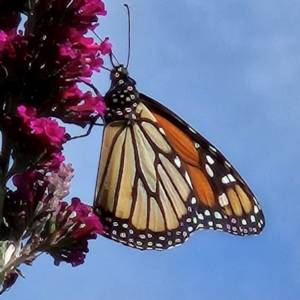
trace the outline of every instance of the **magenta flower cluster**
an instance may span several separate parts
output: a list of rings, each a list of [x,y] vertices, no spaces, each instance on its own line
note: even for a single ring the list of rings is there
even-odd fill
[[[63,145],[71,138],[62,123],[70,123],[84,127],[97,119],[105,111],[105,105],[101,95],[91,82],[93,72],[99,72],[103,62],[103,55],[111,53],[111,45],[107,39],[99,43],[95,43],[93,38],[85,36],[88,32],[96,28],[99,16],[107,15],[102,0],[1,0],[0,4],[0,123],[1,137],[0,170],[0,280],[3,292],[15,283],[20,273],[19,267],[22,263],[29,264],[42,252],[50,254],[57,266],[63,261],[76,266],[83,263],[88,249],[88,240],[94,239],[103,232],[102,225],[90,206],[83,203],[77,198],[73,198],[70,204],[62,200],[69,194],[73,170],[71,164],[64,164]],[[86,87],[83,92],[82,86]]]

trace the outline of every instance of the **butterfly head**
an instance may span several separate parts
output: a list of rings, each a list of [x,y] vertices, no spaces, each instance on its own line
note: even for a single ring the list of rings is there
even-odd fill
[[[129,76],[128,71],[123,65],[117,65],[119,66],[115,66],[111,72],[111,80],[113,81],[117,81],[121,79],[123,79]]]
[[[122,65],[118,65],[120,66],[117,66],[112,69],[110,78],[112,82],[112,86],[111,88],[115,86],[120,86],[124,84],[124,83],[127,84],[136,85],[136,82],[130,77],[129,76],[128,70]]]

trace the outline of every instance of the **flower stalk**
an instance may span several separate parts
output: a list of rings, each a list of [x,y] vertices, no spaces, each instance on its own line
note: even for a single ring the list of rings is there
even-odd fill
[[[55,266],[63,261],[75,266],[82,264],[88,251],[88,240],[93,239],[103,232],[101,223],[90,207],[77,198],[72,198],[70,203],[64,200],[68,196],[74,171],[71,165],[64,162],[63,145],[71,139],[62,123],[68,123],[84,127],[103,114],[105,106],[102,96],[90,81],[94,72],[98,72],[103,64],[103,55],[110,53],[111,45],[106,39],[99,44],[85,34],[90,30],[94,30],[97,25],[98,17],[107,15],[102,0],[2,0],[0,4],[0,120],[1,142],[0,165],[0,284],[3,292],[13,286],[17,279],[21,275],[20,266],[25,263],[31,265],[36,257],[43,253],[49,253],[54,259]],[[25,20],[22,30],[18,29]]]

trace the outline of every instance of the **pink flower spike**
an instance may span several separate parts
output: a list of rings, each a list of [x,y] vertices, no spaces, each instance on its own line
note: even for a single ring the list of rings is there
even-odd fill
[[[102,1],[95,0],[91,0],[84,6],[82,6],[80,15],[83,16],[88,16],[95,12],[96,10],[96,14],[99,15],[106,15],[107,13],[105,9],[104,4]]]
[[[7,34],[2,30],[0,30],[0,42],[5,42],[7,37]]]
[[[16,186],[21,195],[22,195],[23,199],[27,199],[27,200],[31,201],[30,196],[29,198],[24,195],[31,195],[32,193],[31,189],[37,179],[37,173],[36,173],[33,171],[27,171],[25,172],[20,174],[16,174],[12,179],[13,184]]]
[[[0,51],[4,51],[3,50],[5,47],[5,43],[7,38],[7,34],[1,30],[0,31]]]
[[[33,131],[38,135],[43,135],[50,143],[51,144],[60,144],[64,142],[65,142],[64,135],[65,137],[65,128],[58,125],[57,121],[46,118],[40,118],[32,121],[31,122],[30,126]]]
[[[75,212],[74,218],[73,216],[72,221],[81,224],[73,233],[73,237],[76,239],[82,238],[87,236],[91,236],[94,234],[102,234],[103,232],[103,227],[101,223],[100,222],[98,217],[92,213],[91,208],[85,204],[81,203],[80,199],[78,198],[72,198],[72,200],[71,204],[68,209],[71,213],[72,211],[72,216]]]
[[[52,153],[49,161],[45,163],[45,167],[46,167],[50,170],[54,172],[60,171],[59,170],[62,163],[63,161],[64,163],[65,157],[60,153]]]
[[[58,208],[58,212],[55,226],[56,230],[53,234],[52,245],[46,250],[54,259],[55,265],[59,265],[63,261],[70,263],[74,266],[84,263],[85,253],[89,252],[88,245],[88,240],[95,239],[97,234],[103,234],[103,227],[98,218],[93,212],[91,207],[83,203],[77,198],[73,198],[70,206],[65,202],[60,202]]]
[[[77,85],[74,84],[74,85],[67,87],[63,92],[62,98],[63,97],[65,99],[73,97],[75,97],[79,99],[80,98],[83,96],[83,92],[79,89]]]
[[[88,113],[92,113],[96,112],[99,114],[103,114],[106,108],[102,96],[98,96],[94,97],[91,93],[87,92],[85,95],[84,103],[80,105],[74,106],[72,106],[68,109],[71,111],[83,112]]]
[[[76,58],[76,54],[73,48],[73,47],[72,43],[68,42],[64,43],[66,44],[60,46],[59,51],[60,51],[60,55],[63,57],[67,57],[67,56],[71,58],[71,59],[75,59]]]
[[[59,169],[55,172],[51,172],[51,174],[48,178],[49,182],[48,190],[56,197],[60,200],[61,200],[66,197],[69,193],[71,185],[71,181],[74,175],[74,170],[71,164],[67,164],[61,163]]]
[[[35,118],[36,114],[36,112],[35,108],[30,107],[26,107],[22,105],[17,108],[17,110],[19,114],[22,118],[24,122],[24,123],[28,123]]]
[[[71,225],[73,229],[72,231],[68,230],[68,234],[75,240],[95,238],[95,234],[103,234],[103,227],[98,218],[93,212],[91,207],[81,202],[79,198],[72,198],[71,205],[67,206],[63,202],[60,211],[60,215],[59,219],[62,218],[60,222],[61,224],[65,224],[62,228],[66,229]],[[76,224],[76,226],[73,225]]]
[[[108,40],[110,39],[106,38],[105,38],[103,42],[102,42],[100,46],[101,46],[100,51],[103,55],[110,54],[111,54],[112,50],[112,45]]]

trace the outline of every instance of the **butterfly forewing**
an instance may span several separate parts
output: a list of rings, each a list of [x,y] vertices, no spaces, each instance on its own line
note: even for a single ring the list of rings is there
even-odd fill
[[[112,72],[112,85],[105,97],[107,108],[104,118],[106,125],[104,131],[95,195],[94,207],[104,225],[105,236],[138,249],[166,249],[183,243],[194,230],[201,229],[214,229],[240,235],[258,234],[264,228],[264,218],[260,207],[251,191],[238,173],[218,150],[174,113],[156,101],[136,91],[134,80],[129,77],[126,69],[119,65]]]
[[[146,103],[164,130],[172,146],[185,165],[186,170],[190,176],[199,206],[198,212],[204,216],[204,222],[204,228],[211,228],[226,231],[230,233],[241,235],[258,234],[264,228],[264,216],[258,203],[250,189],[238,173],[218,150],[202,136],[171,111],[154,100],[142,94],[140,94],[142,101]]]

